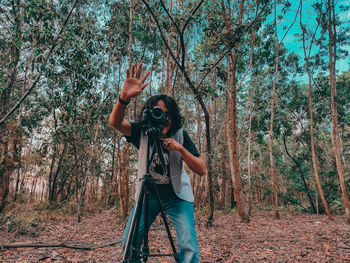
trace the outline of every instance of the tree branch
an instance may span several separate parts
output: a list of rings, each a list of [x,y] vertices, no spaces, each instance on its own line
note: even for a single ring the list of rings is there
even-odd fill
[[[100,248],[108,247],[109,246],[113,246],[121,242],[120,240],[117,241],[101,245],[86,246],[78,245],[67,245],[63,243],[26,243],[6,244],[0,244],[0,251],[4,249],[23,248],[27,248],[31,247],[36,248],[64,248],[80,250],[92,250]]]
[[[181,70],[181,66],[173,53],[166,40],[159,22],[153,11],[150,7],[148,3],[144,0],[141,0],[142,2],[146,7],[151,14],[151,15],[155,21],[158,29],[160,33],[162,39],[169,52],[172,57],[174,61]]]
[[[181,35],[182,35],[182,34],[181,30],[180,30],[178,25],[175,20],[169,12],[166,7],[163,1],[160,1],[161,4],[168,17],[169,17],[173,24],[176,28],[178,33]]]
[[[222,60],[231,50],[234,46],[247,31],[249,29],[250,29],[263,12],[267,6],[267,4],[266,4],[254,19],[248,25],[235,39],[233,42],[231,42],[227,49],[227,50],[214,64],[204,75],[202,79],[199,83],[197,87],[197,89],[199,89],[205,79],[212,70],[217,67],[217,66]]]
[[[192,20],[193,16],[197,11],[200,7],[204,1],[205,0],[201,0],[196,7],[195,7],[191,13],[191,14],[187,21],[186,21],[182,30],[182,35],[183,33],[191,20]]]
[[[164,1],[160,1],[162,6],[169,18],[172,22],[174,26],[175,26],[180,38],[180,45],[182,52],[181,68],[184,68],[185,66],[185,52],[186,54],[184,39],[183,34],[184,30],[180,30],[179,26],[176,22],[172,16],[168,11],[163,2]]]

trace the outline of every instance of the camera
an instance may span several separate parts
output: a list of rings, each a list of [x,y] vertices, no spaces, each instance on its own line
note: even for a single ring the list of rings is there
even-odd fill
[[[142,114],[141,124],[143,129],[147,132],[145,133],[151,133],[151,134],[156,136],[160,136],[161,132],[162,129],[168,125],[168,121],[165,112],[158,106],[156,106],[152,108],[154,109],[145,109]]]

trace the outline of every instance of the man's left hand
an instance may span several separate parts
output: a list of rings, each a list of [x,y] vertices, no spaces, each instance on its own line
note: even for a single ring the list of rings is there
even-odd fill
[[[163,147],[169,151],[175,150],[180,151],[183,149],[183,146],[175,140],[171,138],[167,138],[165,139],[164,139],[163,143]]]

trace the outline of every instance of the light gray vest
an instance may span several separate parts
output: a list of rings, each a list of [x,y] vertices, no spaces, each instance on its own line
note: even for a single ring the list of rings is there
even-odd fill
[[[171,181],[174,191],[179,198],[186,201],[193,202],[194,198],[191,185],[190,179],[187,173],[184,168],[183,161],[181,155],[178,151],[174,150],[169,152],[170,172],[170,177]],[[136,186],[135,197],[137,201],[141,185],[141,181],[139,179],[143,177],[146,172],[147,158],[147,150],[148,138],[143,131],[141,133],[139,150],[138,151],[138,169]],[[181,144],[183,144],[184,139],[183,136],[183,129],[180,129],[171,137]]]

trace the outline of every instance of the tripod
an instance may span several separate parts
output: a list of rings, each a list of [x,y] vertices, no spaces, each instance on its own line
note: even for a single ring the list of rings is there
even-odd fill
[[[160,200],[160,196],[154,180],[149,173],[150,162],[151,162],[156,151],[160,158],[162,165],[165,169],[162,171],[166,171],[165,164],[161,147],[161,140],[152,130],[148,130],[146,133],[148,137],[147,148],[147,161],[146,172],[141,179],[141,185],[140,190],[135,206],[124,250],[123,259],[123,263],[133,262],[134,260],[141,259],[147,263],[148,257],[165,256],[173,256],[176,262],[180,262],[178,253],[177,253],[167,220],[165,212],[162,207]],[[149,251],[148,241],[149,223],[149,191],[152,190],[156,195],[156,199],[159,206],[161,215],[163,220],[173,253],[174,254],[150,254]],[[144,205],[144,229],[143,244],[139,257],[138,254],[137,242],[138,240],[138,233],[142,209]],[[155,147],[151,158],[149,159],[151,142]]]

